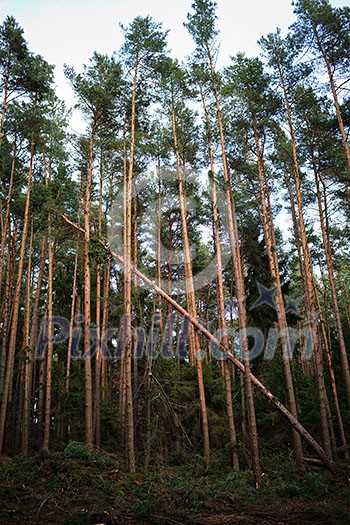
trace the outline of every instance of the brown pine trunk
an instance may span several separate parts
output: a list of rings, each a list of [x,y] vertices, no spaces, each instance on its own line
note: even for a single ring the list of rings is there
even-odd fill
[[[101,346],[100,342],[101,338],[101,265],[98,263],[96,271],[96,345],[95,368],[95,391],[94,414],[94,419],[95,441],[96,446],[100,447],[101,436],[100,435],[100,425],[101,415],[100,411],[101,389]]]
[[[101,413],[100,408],[101,402],[101,362],[102,358],[101,353],[101,277],[101,266],[98,262],[96,270],[96,346],[95,369],[95,395],[94,418],[95,442],[96,446],[100,447],[101,441],[100,431]],[[100,169],[99,200],[98,225],[98,234],[100,239],[102,235],[102,208],[103,186],[103,171],[102,167],[103,157],[103,152],[101,147]]]
[[[84,213],[84,227],[85,231],[84,246],[84,359],[85,381],[85,440],[88,447],[93,447],[93,415],[92,392],[92,378],[90,350],[91,344],[90,328],[91,320],[91,282],[90,251],[90,238],[91,240],[90,223],[91,193],[94,146],[94,138],[96,130],[96,122],[94,122],[91,131],[89,149],[89,154],[85,192]]]
[[[281,336],[282,348],[282,357],[284,373],[287,390],[287,396],[289,408],[292,414],[297,418],[298,414],[290,362],[292,355],[287,321],[280,278],[280,273],[272,210],[270,199],[270,192],[266,174],[266,169],[261,147],[256,121],[254,114],[252,113],[251,118],[256,149],[260,197],[262,226],[266,245],[270,271],[271,275],[276,286],[276,294],[275,299],[277,311],[278,324]],[[300,436],[294,429],[292,433],[295,458],[297,464],[301,469],[302,465],[302,445]]]
[[[74,323],[74,318],[76,313],[77,291],[77,277],[78,273],[79,251],[79,244],[77,241],[75,249],[75,254],[73,276],[70,316],[69,331],[67,351],[66,376],[66,391],[68,394],[70,387],[71,363],[72,351]],[[82,178],[80,178],[80,183],[78,205],[78,210],[77,214],[78,218],[78,224],[80,225],[81,208],[82,198]],[[77,314],[80,313],[80,307],[77,307]]]
[[[109,256],[107,262],[105,269],[104,276],[103,306],[102,307],[102,337],[106,337],[105,336],[107,330],[108,322],[108,314],[109,312],[108,307],[110,284],[111,260]],[[106,399],[107,393],[107,373],[108,359],[106,355],[102,355],[101,370],[101,396],[103,400]]]
[[[325,352],[326,353],[329,370],[332,390],[334,400],[334,404],[337,418],[342,445],[344,448],[344,454],[347,459],[349,458],[347,447],[347,442],[343,424],[342,414],[341,413],[339,401],[336,381],[331,351],[329,339],[328,339],[325,328],[325,322],[323,318],[321,313],[320,314],[320,321],[322,338]],[[317,290],[315,290],[315,296],[317,303],[317,309],[321,312],[321,308],[318,295]],[[327,323],[327,317],[326,320]]]
[[[152,359],[148,357],[147,362],[147,367],[146,371],[147,375],[147,386],[146,415],[146,419],[145,452],[144,469],[147,474],[149,470],[149,466],[151,458],[152,432],[152,410],[151,412],[152,404],[152,368]]]
[[[229,171],[226,153],[226,147],[223,122],[219,98],[219,94],[213,62],[209,46],[206,44],[208,58],[211,75],[212,85],[215,99],[221,146],[227,209],[228,213],[228,223],[230,243],[231,247],[236,289],[236,295],[238,306],[238,315],[240,334],[240,342],[241,350],[245,357],[243,361],[245,368],[245,375],[244,380],[249,433],[251,449],[252,465],[255,478],[256,487],[260,488],[261,483],[260,460],[259,455],[258,436],[253,392],[250,374],[250,364],[248,339],[246,335],[247,323],[247,315],[245,301],[244,281],[242,268],[241,253],[239,239],[235,201],[231,188]]]
[[[341,292],[345,314],[348,326],[350,329],[350,311],[348,303],[346,294],[346,290],[344,286],[341,286]]]
[[[78,242],[76,245],[76,250],[74,262],[72,293],[71,308],[70,317],[69,332],[67,353],[66,376],[66,392],[69,393],[70,384],[71,364],[72,344],[74,324],[75,309],[76,301],[77,276],[78,264]]]
[[[7,73],[4,82],[3,104],[2,107],[1,115],[0,128],[0,150],[1,150],[3,135],[4,137],[4,129],[5,117],[7,106],[9,95],[9,79],[10,75],[8,71]]]
[[[278,64],[278,70],[285,103],[292,148],[294,169],[294,174],[298,215],[299,221],[299,227],[302,253],[304,264],[305,293],[309,310],[307,313],[308,318],[307,321],[311,340],[316,372],[316,381],[319,399],[320,409],[320,415],[323,441],[326,451],[330,457],[332,453],[331,448],[328,424],[326,401],[326,392],[325,388],[322,350],[319,344],[317,326],[317,316],[313,291],[313,274],[312,263],[308,244],[305,224],[304,219],[301,188],[299,164],[291,109],[281,64]]]
[[[3,271],[4,259],[4,255],[6,243],[6,237],[9,226],[10,212],[12,197],[14,181],[14,177],[16,162],[16,147],[17,149],[16,140],[16,135],[14,139],[12,162],[11,167],[11,171],[9,184],[9,188],[7,196],[7,201],[5,215],[5,219],[2,225],[1,239],[0,260],[0,291],[2,287]],[[0,137],[3,136],[1,132]]]
[[[156,270],[157,282],[158,286],[161,286],[162,275],[161,256],[161,249],[162,245],[161,234],[161,226],[162,222],[161,205],[162,202],[161,197],[161,176],[160,159],[158,159],[158,170],[157,168],[158,176],[158,186],[157,205],[158,203],[157,210],[157,251]],[[162,299],[158,296],[158,302],[159,314],[161,319],[163,318]]]
[[[188,310],[193,318],[197,318],[196,304],[192,268],[190,248],[188,234],[186,201],[184,183],[184,176],[181,164],[178,145],[176,124],[175,107],[174,99],[172,94],[172,113],[171,111],[173,140],[174,148],[176,159],[178,188],[181,218],[181,225],[184,260],[184,264],[186,283],[186,298]],[[201,349],[199,336],[192,326],[189,335],[189,353],[190,363],[196,365],[198,385],[200,410],[202,427],[204,454],[205,462],[209,467],[210,459],[210,447],[208,421],[203,375]]]
[[[0,394],[4,393],[3,392],[5,375],[6,371],[6,365],[8,354],[8,342],[10,334],[11,316],[13,297],[13,289],[15,266],[14,262],[16,255],[17,234],[15,232],[13,240],[11,243],[11,238],[10,223],[8,226],[9,233],[8,238],[8,248],[6,268],[6,278],[4,286],[4,294],[1,307],[2,313],[2,337],[0,371]]]
[[[53,343],[53,325],[52,321],[53,313],[53,275],[54,253],[54,246],[51,231],[51,222],[49,217],[48,238],[48,253],[49,257],[48,274],[47,310],[48,320],[48,342],[47,346],[46,369],[45,401],[44,426],[43,449],[48,450],[50,441],[51,417],[52,382]]]
[[[331,89],[339,127],[346,156],[349,170],[350,170],[350,149],[347,134],[344,127],[344,124],[340,109],[337,92],[335,85],[332,69],[330,62],[322,45],[316,26],[314,24],[313,28],[316,41],[325,63],[326,64],[327,72]]]
[[[21,288],[24,264],[27,244],[27,240],[29,225],[30,203],[33,168],[33,164],[35,144],[35,140],[34,129],[31,133],[30,153],[26,200],[24,214],[18,267],[16,284],[14,297],[11,330],[10,334],[8,352],[6,372],[4,383],[3,394],[1,406],[0,421],[0,453],[2,451],[7,409],[7,405],[12,385],[13,369],[14,365],[15,351],[20,304],[21,294]],[[33,116],[35,116],[36,110],[36,100],[33,107]]]
[[[11,431],[11,441],[13,441],[15,450],[19,449],[21,441],[22,429],[23,414],[24,402],[24,390],[25,372],[25,368],[26,352],[21,353],[16,376],[15,397],[16,402],[15,421],[16,422],[14,435]],[[11,444],[13,448],[13,443],[11,443]]]
[[[138,240],[137,236],[138,220],[138,209],[137,190],[134,179],[133,182],[133,203],[132,226],[132,260],[134,265],[137,266],[138,254]],[[131,343],[132,347],[131,360],[131,366],[133,370],[133,390],[135,393],[133,396],[133,411],[134,413],[133,418],[138,420],[138,411],[137,413],[138,405],[137,397],[138,387],[138,359],[136,358],[137,336],[134,336]],[[138,277],[133,274],[133,286],[135,293],[135,297],[133,301],[133,314],[134,324],[138,327],[138,321],[142,319],[143,313],[141,303],[138,297],[137,291],[138,285]],[[134,441],[138,438],[134,434]],[[138,311],[140,316],[138,319]]]
[[[327,199],[325,186],[317,170],[315,160],[313,157],[313,166],[315,178],[319,213],[324,248],[331,292],[338,337],[341,362],[345,385],[345,387],[349,408],[350,406],[350,376],[349,365],[342,325],[338,299],[338,293],[335,282],[333,261],[330,237],[329,236],[328,213]],[[323,194],[324,210],[322,204],[321,183],[323,187]]]
[[[132,380],[132,338],[131,315],[131,293],[132,275],[131,271],[132,249],[132,200],[133,178],[135,146],[136,95],[137,90],[139,59],[137,55],[135,62],[131,108],[131,126],[129,152],[129,164],[127,172],[127,177],[124,177],[124,256],[125,263],[124,268],[124,329],[123,333],[124,341],[122,352],[125,350],[124,374],[121,378],[125,378],[125,390],[127,434],[126,438],[128,467],[131,472],[135,472],[136,468],[134,442],[134,424],[133,403]],[[126,163],[126,156],[124,156]]]
[[[26,293],[25,310],[25,315],[23,335],[24,363],[24,373],[23,396],[22,425],[22,429],[21,450],[24,455],[26,455],[28,451],[28,440],[30,413],[29,414],[30,407],[30,400],[31,388],[30,390],[31,366],[32,359],[31,357],[30,334],[31,293],[32,289],[31,284],[32,262],[33,234],[33,228],[32,226],[29,247],[29,251],[27,273]]]
[[[126,135],[127,131],[127,121],[125,116],[123,131],[123,226],[124,224],[123,233],[123,242],[124,258],[126,254],[127,240],[127,218],[128,196],[128,171],[127,148],[127,139]],[[126,433],[126,378],[125,371],[126,349],[121,343],[120,358],[120,366],[119,389],[119,409],[121,420],[123,441],[125,441]],[[123,337],[124,324],[120,326],[120,328]],[[126,266],[124,269],[124,285],[125,283],[125,278]],[[124,304],[125,302],[125,295],[126,291],[124,288]]]
[[[223,346],[228,350],[229,346],[228,342],[228,338],[225,332],[227,332],[227,327],[225,313],[225,303],[223,279],[223,269],[221,251],[220,235],[219,220],[219,216],[217,204],[217,194],[215,178],[215,170],[214,157],[212,147],[209,117],[204,96],[201,89],[201,96],[205,117],[207,133],[208,152],[209,156],[212,182],[213,214],[215,250],[217,261],[217,292],[218,314],[218,324],[224,335],[222,339]],[[226,359],[222,361],[223,369],[223,375],[225,383],[226,406],[228,421],[231,450],[231,462],[234,469],[239,471],[239,463],[237,451],[237,442],[236,433],[233,410],[231,382],[230,367]]]
[[[38,418],[38,438],[41,442],[41,438],[43,429],[44,403],[44,392],[45,394],[44,385],[45,378],[46,358],[46,354],[44,358],[40,363],[38,374],[38,382],[39,386],[38,393],[38,412],[37,410]],[[47,313],[45,311],[45,316]]]
[[[22,452],[25,456],[28,452],[28,444],[30,425],[30,414],[31,408],[30,404],[32,395],[34,360],[34,354],[36,346],[39,322],[39,305],[41,294],[41,290],[45,266],[46,244],[46,238],[43,236],[41,246],[41,251],[37,284],[33,309],[32,322],[29,341],[28,370],[26,370],[24,400],[23,421]]]

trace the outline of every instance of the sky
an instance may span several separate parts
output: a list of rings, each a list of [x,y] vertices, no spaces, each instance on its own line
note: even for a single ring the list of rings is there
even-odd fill
[[[193,50],[192,40],[183,25],[191,8],[192,0],[176,0],[172,2],[168,0],[68,0],[0,0],[0,21],[3,22],[7,15],[13,15],[24,31],[24,35],[32,52],[40,54],[51,64],[55,64],[55,79],[58,96],[66,101],[68,107],[74,106],[74,96],[62,69],[65,63],[81,72],[83,64],[87,64],[94,51],[111,54],[122,46],[123,38],[119,24],[127,25],[138,15],[145,16],[149,14],[156,21],[162,22],[163,28],[169,30],[168,41],[172,56],[181,60]],[[284,33],[294,20],[291,0],[218,0],[217,14],[220,31],[220,46],[219,65],[228,65],[231,56],[242,50],[249,56],[257,55],[260,51],[256,41],[262,36],[280,27]],[[332,0],[331,4],[335,6],[350,5],[350,0]]]

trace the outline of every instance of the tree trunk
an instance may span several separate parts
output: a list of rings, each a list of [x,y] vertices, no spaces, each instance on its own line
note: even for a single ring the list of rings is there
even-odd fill
[[[338,99],[337,90],[335,86],[333,74],[330,62],[326,54],[319,36],[316,26],[314,24],[313,28],[316,41],[325,63],[326,64],[327,72],[331,89],[339,127],[346,156],[349,170],[350,170],[350,149],[349,145],[346,131],[345,131],[343,119],[341,113]]]
[[[73,338],[74,321],[76,300],[77,277],[78,263],[78,242],[76,245],[76,250],[74,262],[72,293],[70,318],[69,331],[68,344],[67,353],[66,376],[66,392],[69,392],[70,385],[71,363],[72,346]]]
[[[223,122],[219,98],[219,94],[213,62],[210,49],[206,42],[207,54],[210,68],[212,85],[215,99],[220,138],[227,208],[228,212],[228,223],[230,243],[231,247],[236,288],[236,294],[238,306],[238,316],[240,332],[240,344],[242,352],[246,358],[243,361],[245,368],[245,377],[244,382],[245,388],[249,435],[250,439],[252,463],[256,487],[260,488],[261,483],[260,460],[259,455],[258,436],[253,392],[250,374],[250,364],[248,339],[246,334],[247,324],[247,315],[245,301],[244,281],[242,268],[241,255],[237,222],[237,218],[235,202],[231,187],[226,151],[226,146]]]
[[[91,364],[92,356],[90,355],[91,341],[90,331],[91,317],[91,278],[90,255],[90,238],[91,240],[90,223],[91,193],[94,146],[94,138],[96,130],[96,120],[92,127],[89,148],[89,154],[85,194],[84,211],[84,227],[85,231],[84,246],[84,358],[85,380],[85,440],[88,447],[93,447],[93,419],[92,396],[92,379]]]
[[[317,324],[317,316],[313,291],[313,274],[312,263],[308,244],[303,211],[299,164],[293,124],[292,115],[288,94],[285,84],[282,68],[278,63],[278,70],[286,108],[287,116],[292,148],[294,169],[294,174],[300,234],[302,252],[304,264],[305,292],[309,309],[307,313],[307,321],[311,339],[316,371],[316,382],[318,391],[320,407],[320,413],[323,441],[325,449],[329,456],[332,454],[330,440],[327,415],[326,398],[326,393],[324,381],[324,376],[322,352],[318,341]]]
[[[25,456],[28,452],[28,441],[30,413],[29,414],[30,406],[30,396],[31,392],[30,388],[31,366],[30,330],[31,306],[31,295],[32,289],[31,284],[32,262],[33,236],[33,227],[32,225],[29,247],[29,251],[27,273],[26,293],[25,316],[23,334],[23,341],[22,345],[24,350],[24,373],[23,396],[22,428],[21,450]]]
[[[45,265],[46,245],[46,238],[45,235],[42,239],[38,278],[37,282],[36,291],[33,309],[32,322],[29,341],[28,370],[26,370],[24,402],[22,447],[22,452],[25,456],[28,452],[28,444],[30,425],[30,414],[31,408],[30,403],[32,395],[34,360],[34,354],[36,346],[39,322],[39,303],[41,295],[41,291]]]
[[[8,226],[9,233],[8,238],[8,250],[6,268],[6,277],[4,287],[4,295],[2,301],[2,338],[1,351],[0,374],[0,394],[4,393],[3,392],[5,375],[6,371],[6,365],[8,354],[8,343],[10,332],[11,316],[13,297],[13,289],[15,266],[17,235],[15,234],[12,243],[11,238],[10,223]]]
[[[214,157],[212,147],[210,125],[209,117],[204,96],[201,89],[202,104],[205,116],[207,135],[208,151],[210,162],[212,185],[213,211],[214,234],[215,244],[215,251],[217,259],[217,292],[218,314],[218,324],[224,335],[222,342],[225,348],[229,348],[228,343],[226,318],[225,313],[225,303],[223,279],[223,272],[220,237],[219,218],[217,203],[217,194],[215,178],[215,170]],[[227,360],[223,360],[223,373],[225,384],[226,406],[228,421],[231,450],[231,462],[234,469],[239,471],[239,463],[237,451],[237,442],[232,400],[231,377],[229,364]]]
[[[18,320],[19,316],[21,293],[21,288],[24,264],[27,244],[27,240],[29,225],[30,203],[33,168],[33,164],[35,144],[35,140],[34,129],[31,133],[29,168],[27,186],[27,191],[24,214],[18,267],[16,284],[14,298],[11,329],[9,343],[7,365],[1,406],[0,421],[0,454],[2,451],[4,434],[6,421],[7,405],[12,385],[13,370],[17,335]],[[36,113],[36,100],[33,109],[33,117]]]
[[[329,235],[328,214],[327,198],[326,193],[325,186],[317,170],[315,159],[312,158],[315,178],[318,205],[323,242],[330,285],[334,312],[337,330],[342,368],[344,379],[348,403],[350,408],[350,376],[349,365],[342,325],[338,299],[338,295],[335,282],[334,271],[331,244]],[[323,193],[324,209],[323,211],[320,183],[323,187]]]
[[[101,392],[101,362],[102,358],[101,353],[101,280],[101,264],[98,262],[96,270],[96,346],[95,369],[95,395],[94,418],[95,442],[96,446],[100,447],[101,441],[100,430],[101,414],[100,410]],[[103,171],[102,167],[103,157],[103,152],[101,147],[100,168],[99,195],[98,228],[98,234],[100,239],[102,235],[102,209],[103,187]]]
[[[125,350],[125,385],[126,407],[127,439],[126,438],[128,466],[130,472],[135,472],[136,468],[134,444],[134,423],[133,404],[132,381],[132,338],[131,315],[131,293],[132,275],[131,271],[132,249],[132,200],[133,178],[135,146],[136,95],[137,91],[139,60],[137,55],[135,62],[132,97],[131,104],[131,125],[129,155],[129,163],[126,180],[124,179],[124,189],[125,193],[124,198],[124,258],[125,262],[124,269],[124,342],[122,352]]]
[[[13,152],[9,188],[7,196],[7,201],[5,215],[5,220],[2,225],[1,239],[0,260],[0,290],[2,289],[3,269],[4,261],[4,257],[6,242],[6,236],[9,225],[10,213],[12,198],[13,189],[14,181],[14,177],[16,162],[16,147],[17,149],[16,140],[16,135],[14,139]],[[0,138],[2,135],[0,133]]]
[[[184,264],[186,283],[186,298],[188,310],[193,318],[197,318],[196,304],[193,277],[190,248],[188,234],[186,200],[183,177],[184,177],[183,171],[181,164],[178,145],[176,124],[175,107],[174,99],[172,94],[172,113],[171,111],[173,140],[176,159],[178,188],[180,205],[182,238],[184,257]],[[210,459],[210,447],[208,421],[202,365],[202,360],[199,336],[192,326],[189,335],[189,355],[190,363],[196,365],[198,385],[200,410],[202,427],[204,454],[205,462],[209,467]]]
[[[278,325],[281,337],[282,347],[282,359],[286,385],[287,389],[287,396],[289,408],[292,414],[297,418],[298,414],[290,362],[292,355],[287,321],[281,285],[279,264],[271,204],[269,187],[266,175],[266,169],[257,128],[256,119],[252,112],[251,118],[256,149],[258,172],[260,195],[261,215],[263,231],[267,250],[270,272],[276,286],[276,294],[275,299],[277,310]],[[300,436],[293,428],[292,433],[295,457],[296,463],[300,469],[302,466],[302,458],[303,454]]]
[[[5,117],[9,95],[9,77],[10,75],[8,71],[7,73],[4,82],[3,104],[2,107],[1,115],[0,128],[0,149],[1,151],[2,142],[4,134],[4,129]]]
[[[339,429],[342,445],[344,448],[344,454],[347,459],[349,458],[347,447],[347,442],[343,424],[342,414],[341,413],[339,401],[336,381],[332,357],[331,350],[327,336],[325,328],[325,322],[320,313],[320,320],[321,330],[324,347],[326,353],[328,364],[329,369],[331,386],[334,400],[334,403]],[[315,294],[318,309],[321,313],[321,308],[317,291],[316,289]]]
[[[52,373],[53,351],[53,325],[52,321],[53,313],[53,275],[54,253],[54,246],[51,231],[51,220],[49,217],[48,238],[48,252],[49,256],[48,275],[47,309],[48,321],[48,335],[47,333],[48,341],[47,347],[46,370],[45,403],[44,430],[43,449],[47,450],[49,449],[51,422],[51,410],[52,388]]]
[[[110,284],[111,260],[109,256],[107,262],[105,269],[104,276],[103,306],[102,304],[102,337],[104,338],[106,334],[108,322],[108,314],[109,312],[108,307]],[[101,396],[103,400],[106,399],[107,389],[107,375],[108,357],[102,354],[101,371]]]

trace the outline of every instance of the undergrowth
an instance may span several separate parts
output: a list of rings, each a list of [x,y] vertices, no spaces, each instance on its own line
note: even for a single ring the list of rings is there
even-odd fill
[[[196,456],[180,465],[169,466],[147,474],[143,473],[130,474],[124,472],[122,460],[118,456],[95,449],[89,449],[80,443],[73,442],[59,452],[28,457],[18,456],[0,463],[0,489],[1,497],[0,524],[34,523],[53,523],[65,525],[82,525],[101,522],[107,524],[120,523],[122,518],[129,515],[129,519],[150,519],[152,523],[166,523],[167,516],[181,523],[191,523],[191,516],[212,510],[219,502],[228,508],[244,510],[255,506],[274,504],[285,501],[308,502],[310,513],[320,500],[331,503],[334,515],[344,523],[342,516],[348,515],[347,503],[350,499],[350,488],[345,479],[334,480],[333,476],[322,469],[313,467],[300,473],[288,457],[270,454],[262,458],[262,489],[255,491],[252,472],[248,470],[237,472],[230,468],[225,455],[218,454],[212,458],[211,468],[206,470],[202,458]]]

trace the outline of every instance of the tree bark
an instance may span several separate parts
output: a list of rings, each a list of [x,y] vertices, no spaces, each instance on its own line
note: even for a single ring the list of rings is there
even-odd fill
[[[256,149],[261,211],[262,226],[266,245],[270,271],[271,275],[276,286],[276,294],[275,299],[277,310],[278,325],[280,331],[282,346],[282,357],[284,373],[287,391],[287,396],[289,408],[292,414],[297,418],[298,414],[290,362],[292,355],[287,321],[282,291],[277,248],[275,234],[269,187],[266,175],[266,169],[260,142],[255,115],[251,112],[251,118]],[[302,466],[302,458],[303,454],[300,436],[293,428],[292,435],[296,463],[300,469]]]
[[[24,264],[27,245],[27,239],[29,226],[30,204],[33,169],[33,164],[35,145],[35,135],[33,129],[31,133],[29,167],[27,185],[27,191],[24,214],[18,267],[16,284],[14,298],[11,329],[9,343],[7,365],[1,406],[0,421],[0,453],[2,452],[7,410],[7,405],[12,385],[13,370],[19,313],[21,293],[21,288]],[[33,117],[36,113],[36,100],[33,107]]]
[[[350,377],[349,364],[342,325],[338,299],[338,295],[335,282],[333,261],[330,237],[329,236],[328,213],[327,199],[325,186],[317,170],[315,159],[312,159],[316,185],[316,189],[319,213],[324,250],[325,254],[330,286],[333,305],[338,337],[341,362],[344,379],[346,393],[349,407],[350,407]],[[323,194],[324,210],[322,203],[322,193]],[[323,187],[323,191],[321,194],[321,183]]]
[[[178,188],[179,196],[181,220],[181,225],[184,259],[184,265],[186,284],[186,298],[188,310],[193,318],[197,318],[196,304],[193,277],[189,240],[188,234],[186,200],[183,175],[178,145],[174,96],[172,92],[171,97],[172,106],[171,111],[172,128],[174,149],[176,158]],[[200,340],[197,332],[191,326],[189,336],[189,355],[190,363],[196,365],[200,409],[203,439],[204,456],[207,467],[210,461],[210,446],[208,422],[206,401],[205,396],[205,389],[203,377],[202,360]]]
[[[49,257],[48,274],[47,310],[48,318],[48,342],[47,347],[46,370],[45,401],[44,430],[43,449],[49,450],[51,422],[51,410],[52,388],[52,373],[53,351],[53,325],[52,321],[53,313],[53,275],[54,253],[54,247],[51,230],[51,220],[49,217],[48,240],[48,253]]]
[[[94,147],[94,138],[97,125],[96,121],[94,121],[91,132],[89,147],[89,153],[85,193],[84,212],[84,227],[85,231],[84,244],[84,359],[85,381],[85,440],[88,447],[92,447],[94,442],[93,431],[92,377],[91,364],[92,356],[90,355],[91,341],[90,331],[91,317],[91,278],[90,255],[90,238],[91,240],[90,223],[91,193]]]
[[[33,226],[32,226],[29,245],[29,251],[27,271],[26,293],[25,316],[23,335],[23,341],[22,345],[24,350],[24,373],[23,396],[22,428],[21,450],[25,456],[28,452],[28,445],[29,423],[30,419],[29,415],[30,405],[30,396],[31,392],[30,388],[31,366],[30,326],[31,310],[31,293],[32,289],[31,284],[32,262],[33,236]]]
[[[346,132],[345,131],[344,124],[340,109],[337,92],[335,85],[334,78],[331,65],[329,60],[324,49],[319,35],[317,29],[316,25],[313,25],[314,34],[316,39],[317,44],[326,65],[327,71],[328,76],[333,98],[335,108],[338,122],[339,129],[341,134],[343,144],[347,161],[348,168],[350,171],[350,149]]]
[[[223,122],[219,98],[219,94],[213,62],[210,49],[207,42],[205,43],[211,76],[212,86],[215,99],[221,146],[222,163],[223,165],[226,201],[228,213],[228,223],[230,243],[231,247],[236,288],[236,293],[238,308],[238,316],[240,332],[240,344],[242,352],[246,358],[243,361],[246,371],[244,378],[249,433],[251,450],[252,464],[255,480],[256,487],[259,488],[261,484],[261,478],[258,437],[254,400],[254,395],[251,382],[250,371],[249,347],[246,333],[247,325],[247,315],[245,301],[244,281],[242,268],[241,253],[239,239],[235,201],[232,191],[226,152],[226,146]]]
[[[316,381],[318,392],[320,407],[320,415],[324,447],[330,457],[332,453],[329,433],[326,402],[326,393],[324,381],[324,374],[322,352],[318,341],[317,322],[317,318],[313,288],[313,274],[312,263],[307,238],[306,228],[304,220],[300,176],[299,163],[295,138],[291,107],[289,101],[288,92],[285,84],[282,66],[278,62],[277,67],[283,93],[287,115],[288,124],[291,140],[293,159],[295,184],[301,246],[303,261],[305,292],[309,309],[307,313],[307,321],[310,333],[310,338],[312,342],[312,347],[316,371]]]
[[[202,103],[205,116],[205,120],[207,132],[207,140],[210,163],[212,186],[213,210],[214,235],[215,243],[215,251],[217,259],[217,289],[218,319],[219,329],[223,330],[223,345],[228,348],[227,326],[225,312],[225,303],[223,279],[223,270],[221,248],[220,238],[219,217],[217,202],[217,192],[215,178],[215,168],[214,157],[212,147],[210,125],[209,117],[203,92],[200,86]],[[239,471],[239,461],[237,451],[237,441],[234,417],[233,409],[230,367],[226,359],[222,361],[223,367],[223,375],[225,383],[226,408],[228,421],[231,450],[231,462],[234,469]]]

